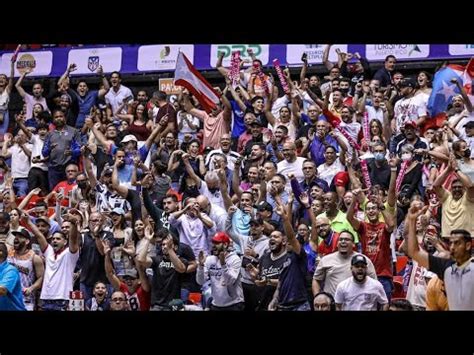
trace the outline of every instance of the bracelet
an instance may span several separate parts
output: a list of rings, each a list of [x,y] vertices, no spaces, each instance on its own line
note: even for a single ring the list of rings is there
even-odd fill
[[[397,170],[397,168],[392,168],[390,169],[392,172],[396,172]]]

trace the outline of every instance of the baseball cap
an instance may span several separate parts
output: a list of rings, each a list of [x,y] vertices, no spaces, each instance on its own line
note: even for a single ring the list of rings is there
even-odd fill
[[[122,139],[121,143],[127,143],[131,141],[133,141],[138,142],[137,138],[133,135],[127,135]]]
[[[42,217],[37,217],[36,219],[36,223],[40,221],[42,221],[48,225],[50,226],[51,224],[50,220],[48,219],[50,218]]]
[[[31,239],[31,235],[27,229],[26,228],[22,228],[16,231],[11,231],[11,234],[15,236],[23,237],[29,239]]]
[[[262,201],[255,206],[257,210],[258,211],[260,212],[265,210],[268,211],[273,211],[273,208],[271,204],[265,201]]]
[[[230,237],[226,234],[228,233],[222,232],[217,232],[212,238],[212,242],[215,243],[230,243]]]
[[[131,269],[126,269],[117,276],[126,277],[130,277],[136,279],[138,278],[138,273],[136,269],[134,268],[129,268]]]
[[[117,207],[113,209],[111,213],[112,213],[120,215],[125,215],[125,213],[124,209],[120,207]]]
[[[363,255],[359,254],[358,254],[354,256],[353,256],[351,260],[351,265],[356,265],[354,264],[362,263],[366,265],[367,265],[367,261],[365,257]]]
[[[263,219],[259,218],[251,218],[249,222],[249,224],[255,224],[262,225],[263,223]]]
[[[469,128],[474,128],[474,121],[470,121],[468,122],[462,127],[467,128],[471,129]]]
[[[402,80],[399,85],[401,86],[399,87],[408,87],[415,88],[417,84],[415,79],[410,77],[407,77]]]
[[[168,304],[172,312],[173,311],[179,311],[185,309],[183,300],[179,299],[172,299]]]
[[[417,125],[415,121],[408,121],[404,123],[404,127],[410,126],[414,128],[417,128]]]
[[[340,172],[339,172],[335,175],[333,180],[336,187],[337,186],[346,186],[349,182],[349,175],[347,172],[343,171],[342,171]]]
[[[258,120],[256,120],[252,122],[251,122],[250,126],[252,126],[256,125],[262,127],[264,126],[262,122],[261,121],[257,119]]]

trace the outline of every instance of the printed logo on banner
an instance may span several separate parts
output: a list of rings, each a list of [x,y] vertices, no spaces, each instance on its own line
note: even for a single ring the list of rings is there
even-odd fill
[[[94,72],[99,67],[99,63],[100,61],[99,56],[90,56],[88,59],[88,67],[91,72]]]
[[[449,47],[449,54],[452,55],[470,55],[470,56],[474,55],[474,44],[450,44]]]
[[[386,56],[390,55],[394,55],[398,59],[428,58],[430,50],[429,45],[417,44],[372,44],[366,46],[366,55],[367,59],[372,60],[384,60]]]
[[[29,75],[34,77],[50,75],[53,63],[53,51],[24,52],[20,51],[17,56],[17,59],[14,66],[14,73],[15,77],[22,75],[28,68],[32,68],[32,74]],[[10,76],[11,64],[11,59],[14,53],[10,52],[11,53],[5,53],[1,55],[0,64],[0,73]]]
[[[255,55],[260,61],[261,59],[263,65],[268,64],[269,58],[269,45],[249,44],[220,44],[218,45],[211,45],[211,66],[214,67],[216,66],[218,57],[220,52],[224,53],[223,62],[223,66],[230,66],[232,52],[239,51],[241,59],[245,61],[245,65],[248,66],[252,64],[251,59],[247,51],[250,49]]]
[[[307,54],[307,59],[309,64],[321,64],[323,61],[323,54],[327,44],[305,44],[303,45],[287,45],[287,63],[292,64],[302,64],[301,58],[304,52]],[[343,44],[337,44],[332,46],[329,52],[329,60],[335,63],[338,59],[338,56],[336,50],[337,49],[346,54],[348,50],[348,46]]]
[[[75,63],[77,66],[77,70],[72,73],[73,75],[88,74],[95,72],[100,65],[102,65],[104,72],[108,73],[121,70],[122,56],[122,48],[118,47],[108,47],[106,48],[94,48],[72,49],[69,51],[68,60],[68,65]]]
[[[173,85],[174,78],[166,78],[162,79],[159,79],[159,90],[162,91],[166,92],[167,95],[175,95],[179,94],[179,88],[181,87]]]
[[[22,74],[26,71],[27,68],[31,68],[33,73],[37,65],[34,56],[30,54],[22,54],[24,55],[20,55],[20,56],[16,63],[16,68],[19,73]]]
[[[193,63],[194,55],[194,45],[145,45],[138,48],[137,69],[140,71],[175,70],[176,65],[176,61],[179,51],[183,52]]]
[[[169,46],[165,46],[160,52],[160,58],[163,59],[170,55],[171,50]]]

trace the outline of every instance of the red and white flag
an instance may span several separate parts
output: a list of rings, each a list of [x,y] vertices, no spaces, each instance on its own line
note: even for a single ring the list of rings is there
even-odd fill
[[[180,51],[177,58],[174,80],[174,85],[182,86],[186,88],[195,96],[206,112],[210,112],[212,109],[216,109],[217,105],[220,101],[219,96],[213,88],[191,63],[187,57]]]

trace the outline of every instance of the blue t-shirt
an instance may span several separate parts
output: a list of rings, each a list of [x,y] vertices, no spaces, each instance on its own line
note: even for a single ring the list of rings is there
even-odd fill
[[[91,90],[93,91],[88,91],[86,95],[82,97],[77,92],[76,95],[79,106],[79,112],[76,121],[76,129],[80,129],[84,126],[86,116],[90,114],[91,108],[97,103],[98,95],[98,90]]]
[[[0,311],[26,311],[25,304],[24,306],[23,298],[21,282],[19,272],[17,268],[6,261],[0,263],[0,286],[7,288],[7,294],[3,296],[0,296]]]
[[[307,295],[306,291],[305,280],[307,269],[307,255],[303,247],[302,247],[299,255],[292,251],[288,252],[279,278],[280,286],[278,300],[279,305],[284,306],[290,306],[300,304],[307,301]]]
[[[231,137],[233,138],[237,138],[244,133],[246,129],[244,123],[244,113],[240,108],[236,101],[231,99],[230,103],[232,108],[233,117],[232,132]]]

